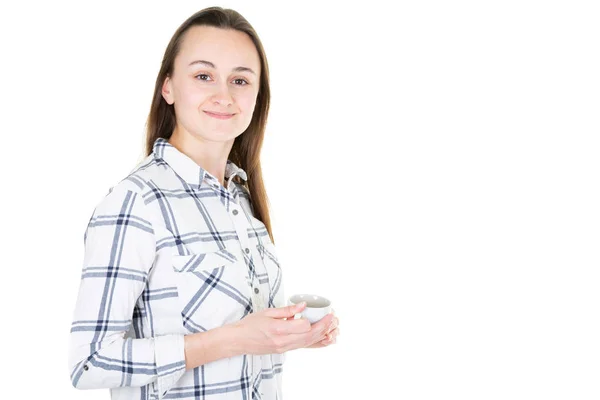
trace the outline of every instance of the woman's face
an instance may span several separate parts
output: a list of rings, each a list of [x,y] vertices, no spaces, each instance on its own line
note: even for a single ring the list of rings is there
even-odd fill
[[[260,79],[260,61],[258,53],[249,36],[242,32],[206,26],[196,26],[189,29],[185,34],[179,53],[175,58],[173,76],[165,79],[162,89],[162,94],[167,103],[174,105],[177,122],[176,132],[189,134],[205,141],[222,142],[233,140],[246,130],[252,118],[258,92]],[[226,119],[214,117],[210,112],[233,115]]]

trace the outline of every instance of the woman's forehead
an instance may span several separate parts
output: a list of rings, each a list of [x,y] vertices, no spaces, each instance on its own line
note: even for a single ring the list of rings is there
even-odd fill
[[[258,73],[260,66],[260,60],[256,49],[253,42],[246,33],[229,29],[224,29],[206,26],[196,26],[191,28],[185,33],[178,56],[179,61],[186,67],[198,60],[204,60],[209,61],[214,64],[217,69],[230,69],[241,66],[250,68]]]

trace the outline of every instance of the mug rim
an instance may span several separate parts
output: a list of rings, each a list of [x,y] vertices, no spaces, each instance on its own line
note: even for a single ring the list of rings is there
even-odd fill
[[[327,298],[323,296],[307,293],[299,293],[291,296],[288,299],[289,302],[294,305],[306,300],[307,296],[311,300],[317,301],[320,300],[324,301],[325,305],[317,307],[309,307],[307,303],[306,308],[316,309],[320,309],[332,306],[331,305],[331,301]],[[296,301],[293,300],[296,298]],[[297,298],[300,297],[300,299]]]

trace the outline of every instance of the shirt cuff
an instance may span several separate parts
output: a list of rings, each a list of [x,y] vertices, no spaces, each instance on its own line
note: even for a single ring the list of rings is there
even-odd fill
[[[161,399],[177,382],[185,372],[185,360],[184,335],[181,334],[177,335],[169,335],[159,336],[155,338],[155,359],[157,372],[158,376],[157,383],[158,398]]]

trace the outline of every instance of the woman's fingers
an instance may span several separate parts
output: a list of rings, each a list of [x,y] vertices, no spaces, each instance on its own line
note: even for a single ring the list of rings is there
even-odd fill
[[[308,347],[313,348],[319,348],[326,347],[330,345],[335,344],[337,340],[338,330],[338,329],[333,330],[330,334],[326,335],[326,337],[320,341]]]
[[[316,343],[324,339],[327,334],[333,326],[334,316],[331,314],[329,314],[316,323],[312,324],[311,329],[311,336],[308,343],[312,344]]]
[[[303,318],[285,321],[281,320],[272,321],[277,323],[275,330],[278,335],[284,336],[283,340],[283,344],[286,349],[293,349],[305,347],[308,347],[319,342],[325,338],[332,324],[334,316],[330,315],[327,315],[319,321],[311,325],[309,321]]]
[[[327,332],[330,332],[336,329],[339,325],[339,321],[337,317],[334,317],[334,318],[332,322],[329,327]]]
[[[323,335],[327,333],[332,325],[333,322],[335,317],[331,314],[327,314],[327,315],[317,322],[311,325],[311,329],[318,335]]]
[[[326,335],[325,339],[321,342],[327,345],[328,345],[336,343],[337,337],[339,334],[339,329],[337,328],[333,330],[333,331]]]
[[[333,341],[336,339],[339,334],[339,328],[337,328],[331,331],[331,332],[327,334],[326,339],[326,340]]]
[[[338,318],[333,314],[328,314],[320,320],[312,324],[305,318],[294,319],[293,315],[298,313],[300,307],[289,306],[276,309],[273,308],[266,310],[264,315],[270,319],[269,326],[269,331],[273,335],[277,345],[278,351],[287,351],[305,347],[324,347],[334,343],[339,332],[338,328],[339,322]]]

